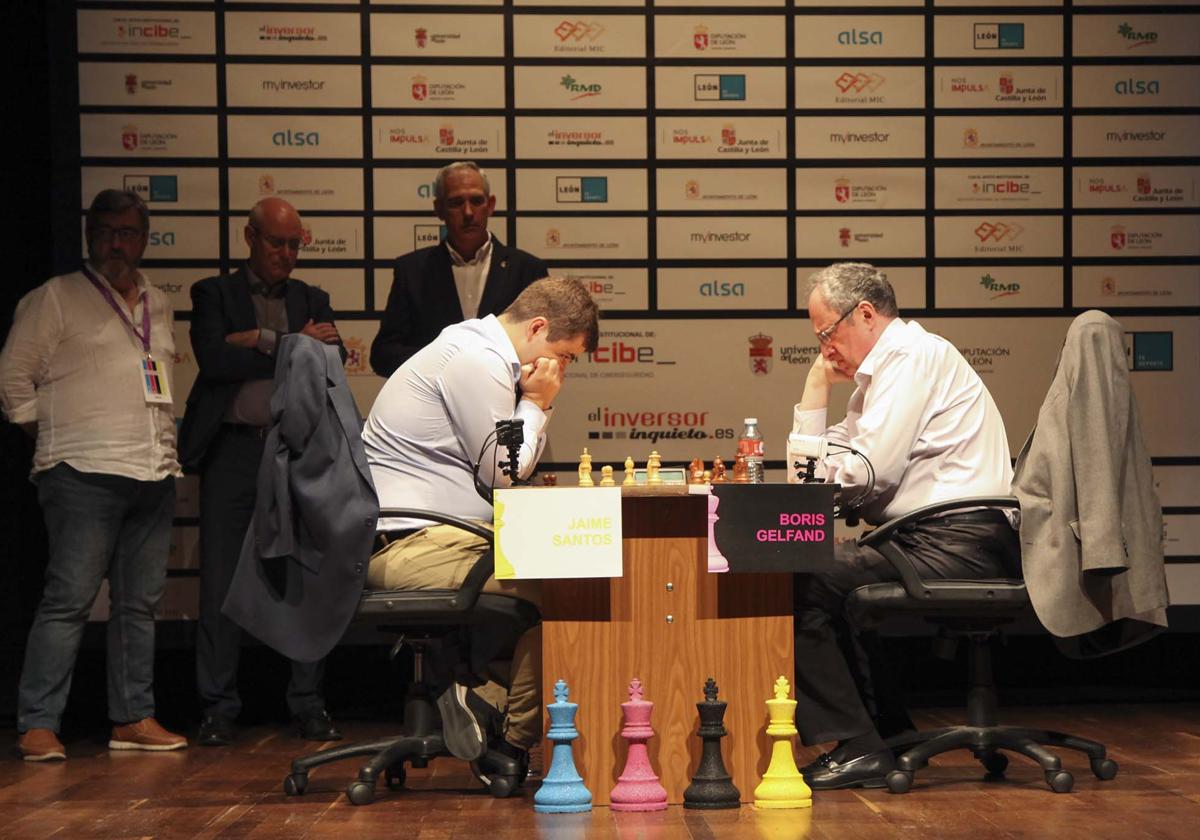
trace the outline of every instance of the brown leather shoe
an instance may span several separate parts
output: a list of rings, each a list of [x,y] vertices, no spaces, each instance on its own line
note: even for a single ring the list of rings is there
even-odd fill
[[[64,760],[66,757],[64,748],[53,730],[46,728],[34,728],[20,734],[16,747],[26,761]]]
[[[140,721],[123,725],[114,726],[108,748],[115,750],[131,750],[164,751],[180,749],[188,745],[185,737],[167,731],[151,716]]]

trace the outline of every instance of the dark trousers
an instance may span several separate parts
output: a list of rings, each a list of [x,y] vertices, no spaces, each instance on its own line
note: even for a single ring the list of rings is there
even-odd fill
[[[836,545],[834,566],[825,572],[795,575],[794,583],[796,696],[796,725],[806,746],[848,739],[879,728],[884,738],[911,725],[894,684],[887,660],[872,634],[858,634],[847,619],[844,607],[847,594],[864,585],[901,579],[891,564],[880,552],[848,541]],[[997,511],[995,523],[978,522],[927,524],[895,537],[923,579],[978,579],[1020,577],[1019,547],[1016,532]]]
[[[218,714],[233,720],[242,709],[237,687],[237,674],[242,636],[241,628],[221,612],[239,559],[243,541],[254,511],[257,475],[264,447],[263,439],[223,427],[209,448],[201,473],[200,492],[200,605],[196,665],[197,689],[207,714]],[[324,660],[314,663],[292,662],[291,677],[287,691],[287,703],[293,715],[305,717],[323,710],[325,706],[322,690]]]

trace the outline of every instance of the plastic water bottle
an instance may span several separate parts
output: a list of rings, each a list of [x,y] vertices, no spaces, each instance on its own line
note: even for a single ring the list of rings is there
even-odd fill
[[[764,452],[764,445],[762,436],[758,429],[757,418],[744,418],[744,429],[738,441],[738,454],[744,455],[748,471],[750,483],[763,483],[765,479],[763,462]]]

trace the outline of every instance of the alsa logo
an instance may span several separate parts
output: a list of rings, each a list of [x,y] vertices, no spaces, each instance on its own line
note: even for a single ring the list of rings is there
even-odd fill
[[[607,29],[597,22],[579,21],[571,21],[563,20],[553,30],[560,42],[572,41],[577,42],[597,40]]]
[[[749,337],[749,348],[748,353],[750,370],[754,374],[760,376],[770,374],[773,358],[772,337],[761,333]]]
[[[1021,290],[1019,283],[1015,282],[1007,284],[998,283],[990,274],[986,274],[981,277],[980,283],[987,291],[995,293],[990,298],[994,300],[1003,297],[1019,294]]]
[[[699,290],[702,297],[744,297],[746,292],[744,283],[740,282],[724,281],[707,281],[700,284]]]
[[[1127,49],[1133,49],[1144,46],[1156,44],[1158,33],[1153,31],[1143,32],[1136,32],[1128,22],[1123,22],[1117,29],[1118,34],[1127,42]]]
[[[603,89],[602,85],[598,84],[585,85],[581,83],[569,74],[560,78],[560,85],[570,93],[575,95],[571,96],[571,101],[576,101],[582,99],[600,95]]]
[[[149,235],[149,247],[173,247],[176,243],[176,237],[174,232],[161,232],[151,231]]]
[[[869,93],[874,91],[884,83],[886,78],[877,74],[860,72],[854,73],[846,71],[836,78],[834,84],[841,93]]]
[[[837,36],[837,44],[842,45],[864,46],[867,45],[884,45],[884,32],[877,30],[867,30],[851,29],[845,31],[839,32]]]
[[[985,221],[975,228],[974,233],[981,242],[995,242],[1012,241],[1020,237],[1023,232],[1024,228],[1016,223],[993,222]]]
[[[272,136],[272,144],[276,146],[294,147],[315,146],[320,145],[320,137],[319,132],[288,129],[274,132]]]
[[[1119,95],[1158,95],[1160,91],[1160,83],[1156,80],[1142,80],[1130,78],[1116,81],[1114,85],[1115,92]]]

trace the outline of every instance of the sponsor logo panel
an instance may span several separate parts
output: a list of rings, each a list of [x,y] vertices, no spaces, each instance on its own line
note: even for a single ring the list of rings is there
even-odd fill
[[[143,114],[80,114],[80,149],[82,157],[119,157],[128,158],[151,157],[215,157],[217,153],[217,117],[207,115],[159,115]]]
[[[142,268],[150,283],[165,294],[175,313],[191,311],[190,289],[192,285],[200,279],[220,273],[219,267],[215,262],[210,267],[171,268],[158,266]],[[176,343],[177,348],[190,348],[190,341],[185,337],[184,344]],[[218,254],[214,251],[210,256],[215,259]]]
[[[1062,55],[1063,29],[1062,17],[1057,15],[1018,16],[990,14],[984,15],[936,15],[934,22],[934,55],[940,58],[949,57],[995,58],[1001,60],[1005,57],[1057,57]]]
[[[515,107],[520,108],[592,109],[629,108],[643,110],[646,106],[646,93],[645,68],[636,67],[563,66],[549,67],[515,67]]]
[[[722,15],[680,16],[673,15],[655,17],[655,56],[661,58],[719,59],[740,58],[783,58],[785,54],[785,19],[780,16],[728,16]]]
[[[723,218],[717,217],[658,217],[657,222],[657,236],[658,258],[664,259],[781,259],[786,257],[786,220],[782,218],[752,217]]]
[[[80,62],[79,67],[79,104],[87,106],[216,106],[216,81],[215,64],[132,63]]]
[[[837,5],[844,7],[919,7],[924,5],[923,0],[846,0]],[[825,0],[792,0],[792,5],[797,8],[814,7],[823,7],[827,8],[830,4]],[[946,5],[942,1],[939,5]],[[1033,5],[1032,1],[1029,5]]]
[[[597,210],[645,212],[648,208],[647,179],[645,169],[572,169],[520,169],[517,173],[517,187],[523,209],[534,211],[559,211],[564,212]]]
[[[1200,16],[1194,14],[1140,15],[1078,15],[1073,17],[1074,55],[1081,56],[1137,57],[1146,56],[1195,56],[1200,39]]]
[[[347,352],[347,359],[344,365],[348,383],[360,413],[365,418],[383,386],[387,380],[374,374],[369,365],[369,352],[379,328],[379,322],[372,320],[357,320],[343,319],[338,321],[338,328]]]
[[[516,117],[516,153],[519,158],[585,159],[647,158],[645,117]]]
[[[215,18],[213,12],[192,12],[102,9],[77,11],[77,41],[79,53],[201,54],[215,54]]]
[[[363,268],[323,268],[303,267],[295,271],[295,276],[329,293],[333,310],[339,312],[362,311],[365,307],[365,276]]]
[[[1061,157],[1063,146],[1063,117],[1054,116],[953,117],[935,117],[935,156],[943,158],[1048,157]]]
[[[757,7],[782,7],[786,5],[786,0],[743,0],[731,3],[727,0],[655,0],[654,5],[664,7],[719,7],[727,9],[732,6],[743,5]],[[644,5],[644,0],[626,0],[622,3],[610,3],[605,0],[589,0],[597,5]],[[557,0],[517,0],[517,6],[524,2],[551,5],[557,5]],[[845,5],[853,5],[852,2]],[[882,5],[881,2],[874,5]]]
[[[542,218],[524,217],[517,219],[517,247],[536,253],[547,261],[565,261],[573,259],[646,259],[648,250],[647,235],[647,221],[645,217],[623,217],[605,218],[603,225],[598,225],[594,219],[572,216]]]
[[[759,67],[692,67],[658,67],[655,72],[656,106],[658,110],[678,108],[683,109],[709,108],[734,110],[742,108],[784,108],[786,99],[785,68]]]
[[[1092,216],[1073,216],[1072,223],[1073,252],[1078,257],[1107,257],[1119,259],[1136,259],[1142,257],[1200,257],[1200,220],[1194,215],[1126,215]]]
[[[431,213],[434,197],[434,180],[438,169],[434,167],[416,168],[389,168],[377,167],[373,170],[374,180],[374,205],[377,210],[392,211],[413,211]],[[506,170],[502,167],[484,167],[491,193],[496,197],[496,210],[501,213],[508,207],[507,196]]]
[[[1196,139],[1200,134],[1200,116],[1133,115],[1129,116],[1074,116],[1072,120],[1073,150],[1076,157],[1135,156],[1191,156],[1196,154]]]
[[[358,117],[298,115],[252,116],[248,115],[229,115],[227,122],[229,157],[278,158],[360,158],[363,152],[362,135],[362,120]]]
[[[554,274],[576,279],[586,287],[602,310],[644,310],[648,308],[648,270],[643,268],[580,268],[555,266]]]
[[[372,13],[370,17],[371,56],[452,57],[504,57],[504,39],[496,34],[503,31],[503,20],[500,14],[394,14]]]
[[[992,167],[975,168],[939,167],[935,173],[935,208],[946,209],[979,207],[1028,208],[1062,208],[1063,202],[1062,169],[1058,167],[1032,167],[1026,168]]]
[[[886,58],[903,57],[919,58],[925,55],[924,17],[917,15],[862,16],[852,15],[798,15],[795,19],[795,49],[798,56],[817,58]]]
[[[787,202],[786,171],[781,169],[751,169],[747,168],[727,169],[714,168],[692,169],[661,169],[657,169],[657,209],[662,210],[785,210]]]
[[[153,209],[188,210],[219,210],[217,172],[216,168],[184,167],[82,167],[81,172],[81,206],[86,208],[98,192],[104,189],[120,189],[135,192]]]
[[[939,217],[935,219],[936,258],[1062,257],[1062,216],[970,216],[966,217]]]
[[[514,53],[515,57],[588,58],[619,57],[639,58],[645,55],[645,17],[641,15],[589,15],[586,8],[572,9],[575,14],[548,15],[519,14],[514,17]],[[493,32],[501,31],[498,22]],[[493,38],[503,47],[502,39]]]
[[[1126,345],[1132,370],[1130,380],[1139,408],[1141,425],[1147,448],[1152,456],[1194,456],[1197,449],[1195,416],[1200,409],[1200,392],[1194,386],[1200,376],[1200,320],[1193,315],[1155,316],[1121,316],[1119,320],[1126,334]]]
[[[672,310],[784,309],[787,301],[787,268],[753,268],[739,267],[735,268],[660,268],[657,272],[658,309]]]
[[[1073,69],[1073,101],[1076,108],[1107,107],[1200,107],[1200,66],[1194,65],[1185,66],[1151,65],[1145,66],[1122,65],[1118,66],[1078,66]]]
[[[786,153],[786,123],[783,117],[658,117],[656,121],[658,159],[692,159],[696,158],[739,159],[782,159]]]
[[[259,107],[328,108],[335,107],[356,108],[361,106],[362,72],[360,67],[345,65],[287,65],[231,63],[226,65],[226,93],[228,105],[234,107]]]
[[[371,69],[372,77],[372,102],[375,107],[402,108],[495,108],[505,103],[504,76],[501,68],[489,66],[426,65],[422,66],[373,65]]]
[[[399,216],[375,216],[373,225],[375,243],[386,243],[387,256],[403,254],[416,249],[437,245],[445,236],[445,227],[433,213],[430,205],[427,215]],[[488,222],[489,231],[503,240],[506,233],[506,222],[503,216],[493,215]],[[378,244],[375,249],[377,258],[385,254]]]
[[[828,67],[799,67],[795,68],[796,104],[797,108],[923,108],[925,103],[925,69],[918,67],[840,65]]]
[[[862,210],[925,209],[925,173],[923,169],[910,168],[862,169],[804,169],[796,170],[796,209]]]
[[[1129,371],[1172,371],[1174,367],[1174,350],[1173,333],[1169,331],[1158,331],[1154,332],[1124,332],[1124,342]]]
[[[941,309],[954,308],[982,309],[1043,307],[1056,309],[1062,306],[1063,269],[1059,266],[1008,266],[997,264],[971,266],[937,267],[935,273],[937,307]]]
[[[304,277],[304,263],[309,260],[358,260],[363,258],[363,219],[359,217],[324,217],[302,213],[303,243],[298,256],[302,266],[296,270],[298,276]],[[229,219],[227,232],[229,239],[229,252],[234,259],[245,259],[248,255],[248,249],[244,239],[245,218],[240,215]]]
[[[918,266],[880,266],[876,266],[893,287],[900,311],[926,308],[926,268]],[[810,293],[809,279],[819,268],[815,267],[798,267],[795,273],[797,306],[802,311],[807,311],[807,300]],[[810,358],[806,363],[812,362]]]
[[[356,56],[361,53],[361,17],[356,13],[333,13],[243,12],[225,11],[225,48],[228,55]]]
[[[219,255],[218,218],[210,216],[159,216],[152,218],[147,247],[143,257],[147,260],[182,259],[195,260],[215,260]],[[201,269],[197,269],[197,278],[204,276]],[[85,222],[81,216],[81,226]],[[152,269],[147,269],[148,275]]]
[[[995,108],[1062,107],[1063,72],[1061,67],[995,67],[958,66],[954,67],[938,67],[934,69],[935,106],[939,108]]]
[[[443,116],[398,116],[376,117],[371,121],[374,134],[374,155],[378,158],[416,158],[439,157],[452,159],[502,157],[506,154],[504,117],[468,117],[447,115]]]
[[[1074,266],[1072,273],[1073,306],[1110,308],[1152,306],[1189,307],[1200,306],[1200,265],[1171,266],[1149,265],[1101,265],[1097,266]]]
[[[1074,207],[1129,207],[1146,208],[1169,207],[1198,207],[1197,185],[1200,180],[1200,167],[1192,166],[1167,167],[1142,166],[1138,167],[1074,167],[1072,173],[1074,180]]]
[[[798,158],[925,158],[925,122],[922,117],[909,117],[797,117],[796,122],[796,154]]]
[[[363,185],[362,170],[355,168],[321,168],[311,169],[270,167],[229,168],[229,206],[233,211],[248,210],[262,198],[273,197],[283,198],[305,213],[317,210],[346,210],[363,207]]]
[[[925,222],[923,217],[892,217],[880,216],[862,217],[826,216],[822,217],[803,217],[796,219],[796,255],[798,259],[832,259],[925,258]]]

